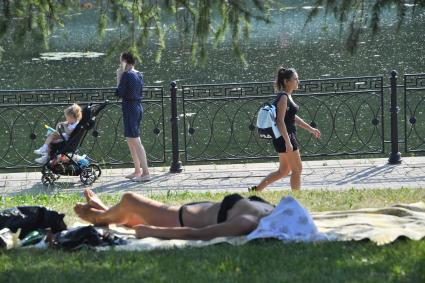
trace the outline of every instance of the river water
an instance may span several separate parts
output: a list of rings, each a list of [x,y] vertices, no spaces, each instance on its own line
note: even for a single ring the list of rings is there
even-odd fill
[[[401,74],[408,73],[425,72],[425,10],[418,9],[415,15],[411,16],[412,7],[408,7],[408,16],[400,31],[396,32],[396,22],[395,9],[388,10],[382,17],[383,26],[381,32],[373,38],[369,33],[362,36],[357,52],[351,56],[344,47],[345,34],[339,35],[339,25],[330,18],[325,31],[322,17],[318,17],[304,28],[304,23],[309,11],[312,1],[292,1],[293,5],[289,5],[286,9],[273,11],[273,21],[271,25],[253,23],[250,40],[243,40],[242,48],[246,55],[248,65],[244,65],[232,52],[229,42],[225,42],[216,48],[209,47],[207,63],[203,66],[191,64],[189,46],[180,40],[174,32],[168,30],[166,38],[167,49],[163,53],[161,63],[155,63],[156,44],[151,42],[141,53],[143,60],[136,68],[145,73],[145,80],[148,85],[158,84],[168,87],[170,81],[175,80],[180,84],[262,81],[272,80],[277,66],[281,65],[295,67],[298,71],[301,79],[311,79],[331,77],[378,75],[389,76],[389,71],[395,69]],[[14,50],[3,44],[6,50],[0,65],[0,89],[72,88],[89,87],[111,87],[115,85],[115,71],[118,65],[118,55],[106,56],[108,48],[118,37],[122,36],[123,30],[112,25],[108,27],[105,43],[97,39],[96,10],[85,10],[69,17],[66,29],[57,29],[50,38],[50,52],[65,52],[61,55],[56,53],[49,57],[43,51],[28,47],[24,52]]]

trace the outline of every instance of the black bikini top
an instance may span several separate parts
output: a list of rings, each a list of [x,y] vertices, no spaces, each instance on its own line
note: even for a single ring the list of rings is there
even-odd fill
[[[217,223],[220,223],[226,221],[227,217],[227,212],[239,201],[245,198],[240,195],[240,194],[235,193],[235,194],[228,195],[224,197],[222,202],[221,203],[217,218]],[[249,196],[247,199],[251,201],[256,201],[265,203],[270,205],[274,207],[275,206],[271,204],[265,200],[260,197],[256,196]]]

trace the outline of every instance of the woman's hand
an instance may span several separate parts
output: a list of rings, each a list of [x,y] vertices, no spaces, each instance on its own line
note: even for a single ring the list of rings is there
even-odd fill
[[[321,134],[321,133],[318,129],[314,128],[313,127],[310,131],[312,135],[313,134],[318,140],[320,138]]]
[[[116,72],[118,77],[121,77],[124,72],[126,71],[127,65],[125,62],[121,62]]]
[[[121,77],[124,72],[124,69],[120,66],[121,67],[117,68],[116,72],[117,76]]]
[[[128,65],[125,61],[121,61],[120,64],[120,68],[123,72],[127,70],[126,69]]]
[[[286,151],[284,152],[291,152],[293,151],[293,147],[290,141],[286,142],[285,140],[285,145]]]
[[[126,64],[124,70],[126,72],[131,70],[132,69],[132,65],[128,64]]]

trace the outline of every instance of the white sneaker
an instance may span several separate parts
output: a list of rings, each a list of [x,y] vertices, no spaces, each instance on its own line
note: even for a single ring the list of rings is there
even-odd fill
[[[47,154],[47,148],[43,146],[38,149],[34,150],[34,153],[39,155],[43,155]]]
[[[41,164],[45,164],[49,159],[48,155],[42,155],[42,156],[36,159],[35,158],[35,162]]]
[[[43,153],[40,149],[36,149],[35,151],[34,149],[34,153],[39,155],[43,155]]]

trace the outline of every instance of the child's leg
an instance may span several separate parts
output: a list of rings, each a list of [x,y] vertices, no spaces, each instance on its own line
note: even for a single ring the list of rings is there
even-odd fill
[[[51,143],[57,140],[61,139],[61,137],[59,133],[55,132],[54,132],[48,136],[45,141],[45,144],[49,145]]]
[[[39,149],[35,150],[35,153],[38,154],[44,155],[49,153],[50,151],[50,144],[56,141],[60,141],[61,139],[60,133],[54,132],[47,137],[43,145]]]

